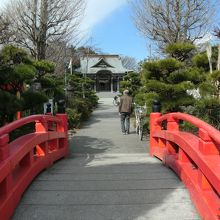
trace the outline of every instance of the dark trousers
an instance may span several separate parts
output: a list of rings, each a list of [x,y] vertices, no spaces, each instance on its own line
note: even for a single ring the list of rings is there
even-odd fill
[[[129,133],[130,127],[130,114],[126,112],[122,112],[120,116],[121,118],[121,129],[123,133]]]

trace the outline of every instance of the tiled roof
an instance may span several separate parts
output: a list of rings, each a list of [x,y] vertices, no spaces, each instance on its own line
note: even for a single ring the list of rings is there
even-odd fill
[[[82,57],[80,60],[80,68],[79,68],[75,71],[88,74],[95,74],[99,71],[106,70],[110,71],[114,74],[120,73],[124,73],[131,72],[131,70],[129,70],[123,67],[121,59],[118,55],[87,55],[89,56]]]

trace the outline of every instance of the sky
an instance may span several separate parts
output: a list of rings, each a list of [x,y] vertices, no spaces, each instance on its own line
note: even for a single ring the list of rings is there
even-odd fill
[[[133,57],[138,61],[142,60],[148,56],[146,41],[140,34],[136,28],[133,22],[132,17],[132,11],[129,4],[127,0],[86,0],[87,4],[85,13],[84,18],[81,24],[81,30],[88,40],[87,45],[92,46],[99,49],[102,53],[111,54],[116,54]],[[0,6],[9,1],[10,0],[0,0]]]
[[[111,54],[116,54],[133,57],[138,61],[142,60],[146,58],[150,55],[149,51],[150,45],[149,41],[142,36],[135,26],[132,16],[133,12],[131,6],[128,2],[128,0],[86,0],[87,5],[84,17],[81,24],[81,30],[86,39],[91,39],[87,41],[86,46],[92,46],[99,49],[102,53]],[[9,1],[10,0],[0,0],[0,6]],[[210,37],[210,35],[205,38]]]
[[[133,57],[140,61],[149,56],[148,49],[147,40],[143,38],[136,28],[132,19],[132,11],[131,7],[127,2],[127,0],[113,0],[109,1],[97,0],[87,0],[87,7],[82,25],[82,29],[86,30],[88,35],[91,39],[88,43],[100,49],[102,53],[112,54],[116,54]]]
[[[82,29],[87,31],[88,36],[92,39],[90,44],[96,46],[94,47],[100,48],[103,53],[108,53],[134,57],[138,61],[142,60],[150,56],[150,46],[152,49],[152,54],[155,55],[155,45],[141,35],[141,34],[137,29],[132,18],[133,13],[131,5],[128,2],[128,0],[87,0],[87,7],[84,19],[82,25]],[[216,39],[212,33],[208,32],[204,37],[196,42],[196,44],[203,44],[209,42],[215,45]],[[212,19],[217,22],[215,23],[219,26],[220,13],[218,13],[220,8],[219,6],[217,12]],[[216,0],[210,0],[214,2]],[[210,28],[213,30],[214,27]]]

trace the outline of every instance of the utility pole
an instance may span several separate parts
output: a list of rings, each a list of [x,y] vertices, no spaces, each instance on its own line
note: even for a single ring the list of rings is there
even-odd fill
[[[86,61],[86,72],[84,77],[84,81],[86,85],[86,79],[88,71],[88,61],[89,51],[89,47],[87,48]]]
[[[67,70],[67,56],[66,52],[67,44],[65,44],[64,53],[64,83],[65,97],[67,100],[67,72],[66,74]]]
[[[83,72],[83,76],[84,82],[82,83],[83,97],[84,99],[85,97],[85,92],[86,78],[88,71],[88,60],[89,52],[89,48],[88,46],[86,53],[86,69],[84,73]]]
[[[209,63],[210,71],[211,74],[213,72],[212,65],[212,46],[208,41],[206,45],[206,50]]]

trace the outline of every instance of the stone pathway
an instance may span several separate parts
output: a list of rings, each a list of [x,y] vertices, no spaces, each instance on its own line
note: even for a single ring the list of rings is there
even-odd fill
[[[148,157],[148,140],[140,141],[135,133],[134,127],[129,135],[122,135],[120,131],[120,121],[116,107],[112,105],[112,98],[101,98],[99,108],[93,113],[91,118],[74,136],[70,141],[70,154],[67,159],[61,160],[49,169],[41,173],[31,185],[24,195],[19,206],[14,215],[13,220],[61,220],[148,220],[190,220],[200,219],[192,204],[187,191],[175,174],[169,169],[163,166],[161,162],[155,158]]]

